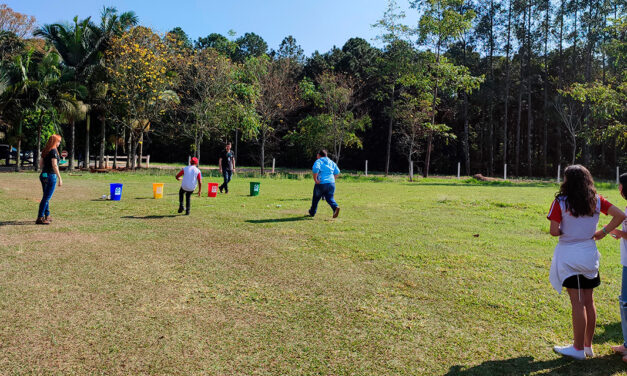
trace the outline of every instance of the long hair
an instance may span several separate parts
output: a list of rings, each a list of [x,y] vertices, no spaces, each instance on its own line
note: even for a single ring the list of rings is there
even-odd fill
[[[42,158],[45,158],[50,151],[56,146],[56,143],[61,141],[61,136],[57,134],[52,134],[49,138],[42,152]]]
[[[570,212],[572,216],[576,217],[583,216],[593,216],[597,205],[596,191],[592,176],[588,169],[581,165],[571,165],[566,168],[564,172],[564,181],[561,185],[559,191],[556,195],[557,198],[565,198],[566,210]]]
[[[623,198],[627,199],[627,173],[622,173],[619,178],[619,182],[622,186],[622,189],[621,193],[623,197]]]

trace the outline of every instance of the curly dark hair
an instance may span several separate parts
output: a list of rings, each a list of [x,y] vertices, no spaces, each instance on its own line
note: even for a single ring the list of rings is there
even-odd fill
[[[556,198],[565,198],[566,208],[574,217],[585,216],[593,216],[597,205],[596,191],[592,176],[588,169],[581,165],[571,165],[566,168],[564,172],[564,180],[560,187],[560,191],[556,194]]]
[[[622,186],[622,189],[621,193],[623,197],[623,198],[627,199],[627,173],[622,173],[619,178],[619,182]]]

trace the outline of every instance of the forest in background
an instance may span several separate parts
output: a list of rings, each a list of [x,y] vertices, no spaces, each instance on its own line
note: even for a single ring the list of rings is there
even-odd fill
[[[77,16],[67,23],[40,25],[32,18],[0,4],[0,142],[35,151],[35,161],[46,138],[53,132],[62,133],[72,169],[76,157],[98,154],[101,165],[105,154],[151,154],[151,161],[184,162],[193,154],[206,164],[215,164],[225,141],[233,141],[239,165],[267,166],[274,157],[282,167],[309,167],[317,149],[326,148],[343,169],[361,170],[368,159],[370,171],[407,172],[410,161],[421,174],[454,174],[460,161],[463,173],[502,176],[505,162],[510,176],[555,176],[558,164],[583,163],[597,175],[609,177],[627,165],[627,21],[625,0],[409,0],[409,11],[418,13],[418,25],[405,24],[405,3],[389,0],[386,12],[374,26],[380,31],[376,42],[352,37],[342,46],[306,57],[295,39],[288,35],[276,49],[270,49],[262,37],[254,33],[222,35],[213,33],[192,42],[182,26],[162,35],[142,26],[137,14],[104,7],[99,20]]]

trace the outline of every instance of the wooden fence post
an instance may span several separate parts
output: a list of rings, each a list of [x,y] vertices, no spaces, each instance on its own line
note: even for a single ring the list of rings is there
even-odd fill
[[[365,176],[368,176],[368,160],[365,160]]]

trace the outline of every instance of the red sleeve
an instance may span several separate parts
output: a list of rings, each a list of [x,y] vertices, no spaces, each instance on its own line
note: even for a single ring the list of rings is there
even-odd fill
[[[561,223],[562,219],[561,206],[560,208],[559,200],[555,199],[552,204],[549,212],[547,216],[547,219]]]
[[[180,171],[176,176],[176,178],[177,178],[181,177],[184,173],[184,171],[182,168]]]
[[[197,176],[198,183],[202,184],[202,179],[201,172],[199,172]]]
[[[606,200],[603,196],[599,195],[600,203],[600,210],[602,214],[608,215],[608,213],[609,209],[613,206],[610,202]]]

